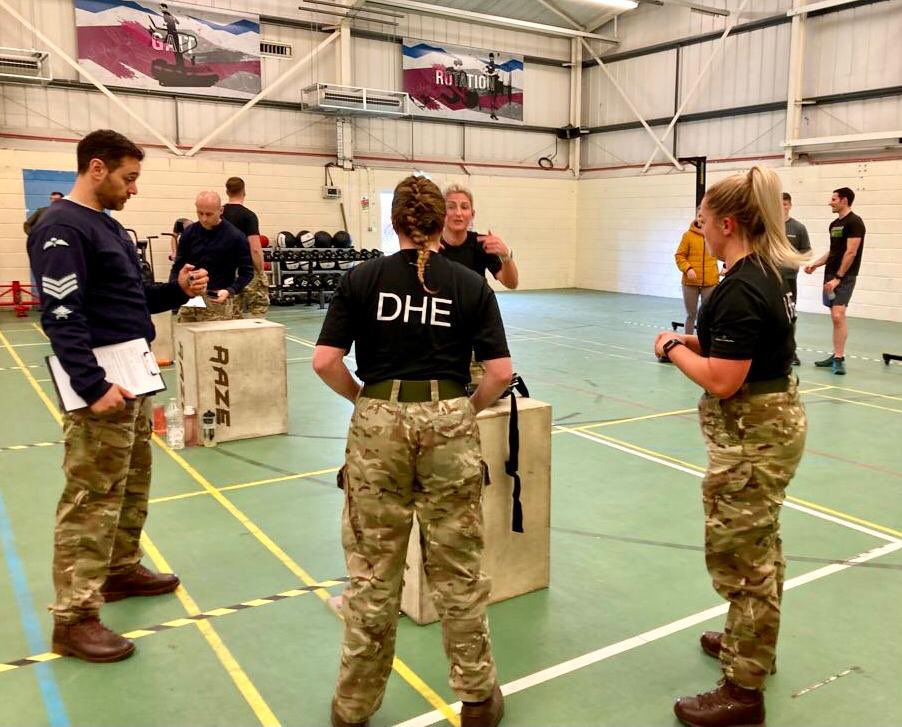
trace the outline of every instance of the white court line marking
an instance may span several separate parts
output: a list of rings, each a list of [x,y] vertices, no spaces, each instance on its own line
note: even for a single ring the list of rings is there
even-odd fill
[[[544,683],[661,639],[727,613],[728,607],[726,603],[699,612],[571,659],[502,685],[502,693],[507,696]],[[784,585],[784,592],[845,570],[857,564],[867,562],[902,549],[902,539],[861,553],[841,564],[831,564],[786,581]],[[393,727],[428,727],[446,719],[441,712],[435,710],[397,724]],[[459,713],[461,703],[457,702],[450,707]]]
[[[691,475],[700,479],[704,477],[704,473],[677,463],[668,461],[647,453],[638,451],[622,445],[593,436],[590,432],[579,431],[556,425],[555,428],[617,450]],[[862,525],[835,517],[789,501],[785,501],[784,506],[832,523],[893,543],[902,543],[900,539]]]
[[[22,347],[43,346],[50,346],[50,341],[43,341],[41,342],[29,343],[9,344],[14,348]]]
[[[315,348],[315,345],[310,342],[290,335],[285,336],[286,339],[310,348]]]

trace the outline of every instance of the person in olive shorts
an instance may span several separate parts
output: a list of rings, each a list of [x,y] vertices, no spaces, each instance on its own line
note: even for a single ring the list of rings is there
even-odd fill
[[[805,268],[805,273],[812,274],[818,267],[825,266],[823,293],[823,304],[830,308],[833,327],[833,352],[829,357],[815,363],[817,367],[832,368],[834,374],[845,375],[845,345],[848,337],[847,312],[861,264],[866,230],[863,220],[851,210],[856,194],[847,186],[833,191],[829,206],[838,217],[829,225],[830,249],[816,261]]]
[[[340,477],[345,496],[341,535],[350,579],[342,611],[345,625],[338,682],[331,710],[332,727],[363,726],[380,707],[392,667],[407,548],[414,514],[421,528],[424,566],[442,624],[444,646],[450,663],[450,685],[462,701],[461,727],[494,727],[501,720],[504,706],[492,653],[486,615],[491,583],[481,568],[484,549],[482,499],[485,477],[476,414],[498,398],[511,379],[512,366],[497,301],[485,278],[438,254],[446,203],[433,181],[411,175],[395,188],[391,218],[402,248],[393,255],[364,262],[343,275],[331,303],[314,352],[313,368],[329,387],[355,404],[348,435],[345,464]],[[465,394],[473,350],[485,363],[485,376],[470,398]],[[343,361],[353,344],[361,387]]]
[[[730,604],[723,632],[704,632],[700,641],[703,651],[719,660],[724,678],[713,691],[677,700],[674,710],[678,720],[693,727],[735,727],[765,724],[764,686],[774,667],[780,621],[784,571],[779,517],[786,490],[802,457],[807,429],[806,415],[790,365],[794,350],[793,311],[789,294],[784,291],[782,268],[799,266],[804,257],[788,243],[780,208],[780,181],[773,170],[755,166],[748,173],[730,176],[710,188],[703,199],[700,216],[705,239],[712,253],[725,262],[728,270],[700,313],[697,336],[660,332],[655,343],[656,355],[668,355],[675,366],[705,390],[699,403],[700,423],[708,455],[708,466],[702,487],[705,522],[705,557],[715,590]]]

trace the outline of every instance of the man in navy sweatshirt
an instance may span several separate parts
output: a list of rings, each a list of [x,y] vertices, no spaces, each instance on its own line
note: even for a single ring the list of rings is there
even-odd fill
[[[144,151],[116,131],[97,130],[84,137],[77,146],[78,176],[69,196],[48,208],[28,237],[28,254],[43,302],[42,325],[76,393],[87,403],[87,407],[64,414],[65,453],[63,466],[66,483],[57,511],[54,544],[53,576],[55,585],[53,651],[94,662],[111,662],[129,657],[135,644],[104,626],[98,618],[103,601],[167,593],[177,589],[180,580],[173,574],[156,574],[142,566],[139,539],[147,514],[151,468],[151,397],[134,395],[122,386],[108,381],[92,350],[96,347],[155,337],[150,314],[172,309],[206,289],[207,272],[185,264],[174,283],[144,284],[135,246],[128,234],[105,210],[121,210],[130,197],[136,194]]]

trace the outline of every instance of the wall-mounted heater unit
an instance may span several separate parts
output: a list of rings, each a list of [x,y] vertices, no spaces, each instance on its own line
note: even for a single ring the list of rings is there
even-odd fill
[[[49,53],[32,49],[24,49],[5,47],[0,47],[0,82],[29,82],[45,84],[53,80],[49,57]]]
[[[302,102],[304,107],[309,110],[327,113],[337,113],[343,116],[358,114],[409,116],[409,98],[408,93],[320,83],[309,86],[302,91]]]

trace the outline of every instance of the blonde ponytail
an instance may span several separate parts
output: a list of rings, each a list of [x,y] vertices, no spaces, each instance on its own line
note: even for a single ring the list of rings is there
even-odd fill
[[[781,198],[782,188],[779,177],[773,170],[755,165],[746,173],[731,176],[712,186],[705,195],[705,204],[719,218],[730,216],[734,218],[747,237],[750,251],[779,278],[783,268],[797,268],[810,257],[809,253],[800,253],[793,248],[786,237]]]
[[[445,204],[444,199],[438,187],[425,177],[411,176],[399,183],[394,192],[391,217],[394,228],[408,236],[418,249],[417,266],[417,277],[425,292],[432,294],[435,292],[426,285],[425,274],[431,252],[428,246],[430,237],[436,235],[443,229],[445,216]]]

